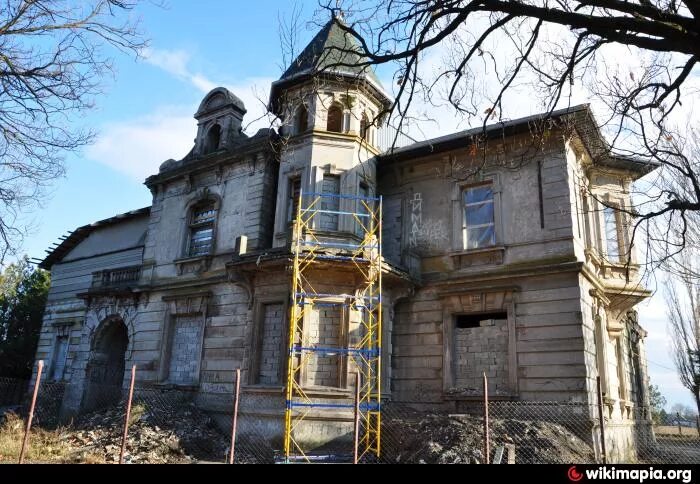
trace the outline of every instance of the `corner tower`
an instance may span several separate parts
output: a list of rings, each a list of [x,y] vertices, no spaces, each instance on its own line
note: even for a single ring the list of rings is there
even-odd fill
[[[374,158],[379,152],[377,146],[378,129],[384,121],[384,114],[391,102],[371,66],[363,65],[366,61],[359,53],[360,47],[353,38],[342,29],[343,19],[336,14],[318,33],[278,80],[271,85],[270,108],[282,121],[281,133],[285,139],[281,152],[274,241],[274,246],[286,246],[289,242],[291,225],[299,192],[368,196],[376,195],[376,172]],[[335,235],[352,237],[357,230],[354,222],[347,217],[329,216],[322,217],[319,228]],[[355,201],[338,197],[336,206],[326,208],[339,211],[353,211],[355,207],[343,207]]]

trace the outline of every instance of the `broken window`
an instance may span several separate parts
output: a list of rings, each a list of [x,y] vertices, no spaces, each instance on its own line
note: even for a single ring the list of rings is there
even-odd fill
[[[468,187],[463,190],[463,206],[464,210],[463,223],[463,250],[484,248],[495,245],[494,197],[492,185],[490,183],[476,186]]]
[[[212,253],[214,248],[214,229],[217,213],[216,205],[214,201],[204,201],[195,205],[191,212],[190,219],[190,235],[188,243],[188,255],[192,257],[206,255]]]
[[[494,320],[503,320],[507,319],[507,313],[503,312],[497,312],[493,313],[471,314],[461,314],[456,316],[456,327],[461,329],[482,327],[483,326],[492,326]]]

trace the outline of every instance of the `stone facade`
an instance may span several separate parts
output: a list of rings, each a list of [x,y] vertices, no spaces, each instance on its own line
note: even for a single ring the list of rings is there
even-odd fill
[[[615,254],[628,249],[629,221],[618,215],[614,238],[601,200],[628,207],[632,182],[652,169],[635,161],[609,158],[587,105],[555,113],[544,137],[536,137],[540,118],[532,117],[384,151],[378,144],[382,133],[374,127],[361,137],[361,117],[374,118],[390,101],[374,78],[325,77],[321,86],[313,76],[300,74],[274,82],[270,105],[283,122],[280,131],[262,130],[249,138],[240,130],[246,107],[235,95],[220,87],[207,95],[195,114],[198,130],[193,150],[182,160],[168,160],[145,182],[153,196],[152,206],[77,229],[48,255],[42,266],[52,270],[52,284],[36,358],[50,362],[49,376],[72,383],[63,403],[66,413],[81,408],[90,392],[90,372],[115,356],[104,350],[116,333],[127,339],[113,384],[121,385],[131,364],[137,364],[139,383],[186,388],[196,393],[199,404],[210,411],[228,412],[236,368],[242,371],[244,399],[241,408],[256,424],[241,422],[241,428],[267,429],[270,439],[281,435],[287,360],[292,218],[299,191],[340,195],[326,202],[319,229],[325,238],[345,244],[357,239],[357,222],[335,212],[360,211],[351,196],[383,196],[384,313],[382,367],[383,397],[421,407],[457,412],[482,397],[481,375],[489,376],[491,398],[502,399],[596,403],[596,378],[601,377],[612,427],[608,449],[620,459],[632,450],[632,428],[648,425],[637,410],[647,405],[644,331],[637,322],[633,306],[649,294],[638,286],[634,255],[629,270]],[[310,309],[296,344],[334,347],[358,344],[358,311],[331,306]],[[339,354],[317,357],[301,377],[312,398],[352,396],[355,363]],[[356,277],[341,268],[325,268],[311,276],[319,292],[351,295],[359,291]],[[302,432],[319,441],[336,437],[351,429],[350,415],[312,418]],[[331,108],[342,113],[340,129],[331,126]]]

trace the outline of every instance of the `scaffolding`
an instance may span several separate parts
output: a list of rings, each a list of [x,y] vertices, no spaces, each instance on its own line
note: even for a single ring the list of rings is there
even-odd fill
[[[292,246],[293,260],[289,327],[284,444],[284,459],[286,463],[343,460],[368,460],[380,457],[381,441],[381,391],[382,271],[381,228],[382,198],[320,193],[300,193],[295,208],[295,219],[292,230]],[[327,424],[335,420],[347,424],[349,414],[356,426],[353,432],[355,445],[351,452],[344,454],[335,448],[310,449],[304,442],[303,423],[313,419]],[[327,374],[317,372],[321,362],[336,357],[337,378],[339,391],[332,397],[318,395],[317,378],[309,385],[310,375]],[[337,308],[342,315],[337,332],[331,328],[329,334],[345,334],[345,339],[333,339],[330,344],[318,335],[320,325],[312,331],[311,321],[318,321],[324,308]],[[346,279],[353,282],[351,291],[342,291],[343,286],[333,286],[329,291],[322,281],[326,270],[351,272]],[[350,364],[354,366],[355,379],[348,378]],[[354,384],[355,396],[349,391]]]

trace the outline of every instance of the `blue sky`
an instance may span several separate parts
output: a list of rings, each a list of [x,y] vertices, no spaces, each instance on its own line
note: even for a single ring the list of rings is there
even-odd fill
[[[192,146],[196,125],[192,116],[206,92],[217,85],[226,86],[243,99],[248,109],[246,123],[262,114],[270,83],[281,75],[282,54],[278,34],[278,17],[290,16],[294,3],[280,0],[258,0],[251,2],[212,0],[171,0],[166,9],[146,3],[136,11],[150,40],[150,46],[142,60],[120,54],[115,56],[116,77],[105,81],[105,94],[97,99],[97,108],[87,114],[81,121],[99,131],[99,139],[79,155],[66,158],[67,176],[55,182],[49,197],[41,208],[25,216],[35,226],[22,248],[31,257],[43,257],[46,249],[63,234],[80,226],[123,212],[150,205],[150,194],[143,184],[145,177],[157,171],[159,164],[169,158],[182,158]],[[641,323],[648,329],[647,349],[652,382],[660,385],[670,404],[677,402],[690,404],[691,400],[676,378],[669,355],[662,296],[656,295],[640,308]],[[435,116],[439,121],[424,128],[425,135],[444,134],[466,126],[457,123],[451,113],[438,109]],[[302,19],[311,19],[316,7],[316,0],[302,2]],[[303,29],[301,43],[305,44],[315,33],[316,27],[310,23]],[[249,127],[249,132],[266,125],[264,120]],[[391,72],[379,72],[381,78],[386,79]]]

